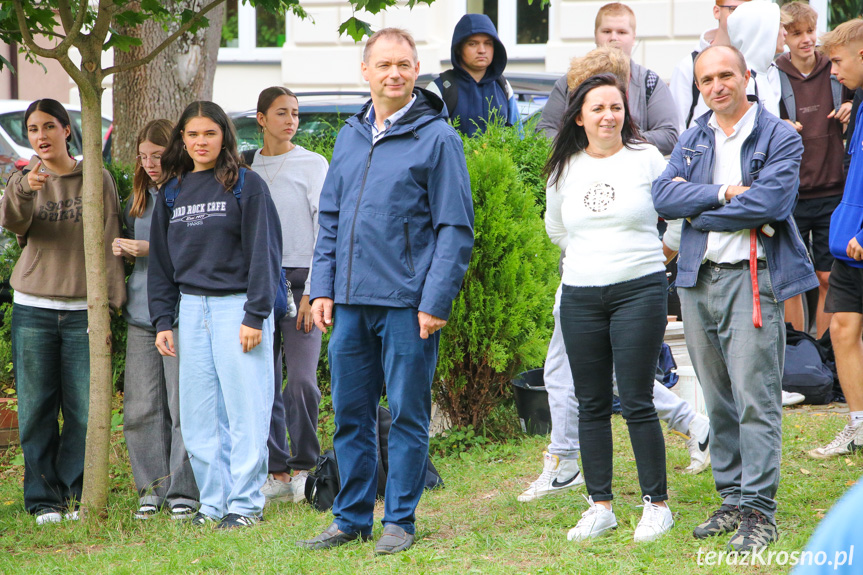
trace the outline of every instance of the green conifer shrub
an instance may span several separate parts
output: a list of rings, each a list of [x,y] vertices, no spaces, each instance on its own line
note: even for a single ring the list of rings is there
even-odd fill
[[[543,180],[537,175],[548,149],[546,140],[529,135],[521,141],[515,129],[492,125],[484,135],[464,140],[468,170],[470,175],[475,211],[475,243],[471,262],[447,325],[442,331],[434,397],[454,427],[480,426],[499,403],[511,395],[511,379],[521,370],[541,366],[551,333],[553,297],[559,280],[557,266],[559,251],[548,239],[537,200]]]

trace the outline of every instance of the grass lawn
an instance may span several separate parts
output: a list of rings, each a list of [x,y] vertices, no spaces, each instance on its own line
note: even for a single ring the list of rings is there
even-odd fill
[[[424,494],[418,510],[418,541],[410,551],[389,557],[375,557],[372,543],[350,545],[329,551],[311,552],[295,548],[294,540],[314,536],[330,523],[331,515],[318,513],[307,505],[276,504],[265,509],[266,522],[245,531],[220,532],[173,522],[164,514],[144,522],[131,518],[136,500],[124,444],[115,445],[109,518],[103,521],[38,526],[23,510],[21,483],[23,467],[10,465],[17,448],[0,455],[0,573],[266,573],[283,574],[458,573],[502,573],[657,574],[788,573],[789,566],[698,566],[697,559],[700,545],[706,552],[723,550],[727,537],[699,542],[691,537],[691,530],[720,504],[709,471],[694,477],[679,472],[689,463],[682,438],[667,434],[670,503],[676,524],[669,536],[650,544],[635,544],[631,537],[641,513],[635,466],[623,421],[615,416],[615,510],[620,527],[609,537],[577,544],[566,541],[566,534],[586,508],[584,489],[522,505],[515,498],[541,471],[540,456],[548,438],[519,436],[509,442],[434,460],[446,482],[446,489]],[[781,537],[774,550],[801,551],[824,512],[860,477],[863,459],[857,457],[823,462],[805,458],[804,449],[829,442],[845,423],[844,416],[805,409],[786,411],[778,521]],[[374,537],[382,530],[377,522]],[[383,514],[379,503],[376,518]]]

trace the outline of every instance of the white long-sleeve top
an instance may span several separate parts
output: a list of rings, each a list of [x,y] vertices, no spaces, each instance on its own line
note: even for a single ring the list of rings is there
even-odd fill
[[[571,156],[557,184],[547,187],[546,230],[553,243],[565,251],[562,282],[574,286],[605,286],[642,277],[665,269],[661,242],[657,229],[658,216],[654,208],[651,193],[651,184],[664,170],[666,162],[660,152],[653,145],[645,144],[633,149],[624,148],[609,158],[593,158],[582,152]]]

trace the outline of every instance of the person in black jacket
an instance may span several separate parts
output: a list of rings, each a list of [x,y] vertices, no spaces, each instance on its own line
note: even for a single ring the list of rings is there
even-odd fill
[[[279,217],[267,187],[259,175],[239,166],[235,130],[223,110],[213,102],[196,102],[187,107],[173,131],[162,161],[163,171],[172,177],[161,190],[165,200],[156,203],[151,231],[148,288],[150,317],[156,329],[156,345],[162,355],[175,355],[172,327],[179,302],[180,392],[181,429],[200,492],[200,508],[192,523],[202,525],[219,520],[219,528],[253,526],[260,518],[265,501],[260,489],[266,480],[268,459],[267,442],[273,395],[273,310],[280,273],[282,241]]]

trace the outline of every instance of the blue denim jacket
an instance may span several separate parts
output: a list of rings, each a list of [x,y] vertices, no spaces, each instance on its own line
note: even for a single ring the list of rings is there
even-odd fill
[[[673,151],[667,168],[653,184],[652,191],[655,209],[665,219],[688,218],[683,222],[678,267],[677,286],[694,287],[707,246],[708,231],[732,232],[770,225],[774,232],[772,237],[760,234],[775,296],[780,302],[818,286],[814,268],[792,215],[798,197],[799,169],[803,149],[801,137],[784,121],[764,110],[759,101],[755,125],[741,148],[741,171],[744,185],[751,189],[722,205],[718,197],[721,185],[712,182],[715,159],[715,137],[707,123],[712,111],[698,118],[695,126],[683,133]],[[686,182],[673,182],[674,177],[682,177]]]

